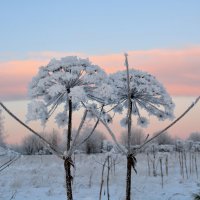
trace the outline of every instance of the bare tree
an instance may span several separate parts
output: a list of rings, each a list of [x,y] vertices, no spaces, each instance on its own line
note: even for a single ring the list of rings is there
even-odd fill
[[[22,153],[29,155],[33,155],[35,154],[42,153],[44,150],[44,146],[45,148],[44,144],[37,136],[33,135],[28,135],[30,136],[26,136],[23,140],[21,144],[21,149]]]
[[[164,133],[158,136],[154,141],[155,142],[159,145],[172,144],[174,144],[175,141],[174,140],[169,134],[170,133],[165,132]],[[155,132],[154,136],[156,134]]]
[[[188,138],[188,140],[196,141],[200,141],[200,132],[194,132],[190,134]]]
[[[101,153],[103,148],[103,142],[106,138],[101,132],[96,130],[89,138],[89,139],[80,146],[80,149],[87,153],[87,154],[94,153]],[[89,128],[86,128],[81,135],[79,141],[81,141],[89,135],[91,131]]]
[[[40,154],[52,154],[51,151],[49,151],[45,144],[40,138],[35,135],[28,135],[22,140],[21,145],[15,146],[14,148],[21,152],[21,153],[29,155]],[[41,133],[40,135],[42,136],[51,144],[56,148],[59,148],[59,141],[60,141],[59,137],[59,133],[55,130],[53,128],[53,131],[49,133]]]

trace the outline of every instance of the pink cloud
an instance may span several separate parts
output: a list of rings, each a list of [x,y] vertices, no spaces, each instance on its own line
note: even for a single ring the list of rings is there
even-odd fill
[[[129,63],[130,67],[141,70],[146,71],[156,76],[159,81],[163,83],[170,93],[174,95],[199,95],[200,93],[200,47],[193,48],[189,48],[177,50],[164,50],[166,49],[159,50],[137,51],[132,51],[128,52],[129,56]],[[109,73],[125,69],[123,65],[124,58],[122,54],[117,54],[113,55],[93,56],[89,57],[96,63],[99,64]]]
[[[28,83],[30,82],[33,76],[37,73],[39,66],[40,66],[47,63],[44,61],[24,60],[26,61],[19,61],[1,62],[0,65],[0,97],[7,98],[11,98],[23,96],[24,97],[26,96],[27,92]]]
[[[199,95],[200,91],[200,47],[190,47],[192,48],[176,49],[159,49],[140,51],[129,51],[129,62],[130,68],[133,68],[141,70],[146,71],[156,76],[159,81],[163,83],[170,94],[175,95]],[[96,55],[88,55],[81,53],[52,52],[51,52],[32,52],[27,55],[31,58],[26,60],[3,62],[0,63],[0,96],[2,97],[19,95],[26,96],[28,84],[31,80],[33,76],[37,73],[39,67],[48,63],[49,60],[54,57],[59,58],[68,55],[77,55],[84,58],[88,57],[94,63],[100,66],[108,73],[116,72],[116,71],[125,69],[124,64],[124,58],[123,53],[118,54]]]

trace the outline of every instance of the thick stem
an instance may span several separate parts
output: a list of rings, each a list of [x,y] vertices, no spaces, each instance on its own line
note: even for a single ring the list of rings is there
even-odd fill
[[[127,170],[126,185],[126,200],[131,200],[131,172],[132,164],[131,166],[132,160],[131,156],[127,156]]]
[[[71,185],[72,181],[71,170],[71,165],[68,159],[65,159],[64,164],[65,171],[66,175],[66,186],[67,196],[67,200],[73,200],[72,189],[72,183]]]
[[[126,185],[126,200],[130,200],[131,198],[131,180],[132,172],[131,174],[132,166],[132,159],[130,155],[130,154],[127,157],[127,170]],[[131,112],[129,115],[128,132],[128,152],[130,153],[131,151],[131,142],[130,144],[131,136]],[[132,102],[130,102],[130,111],[132,108]]]
[[[108,168],[107,177],[107,200],[110,200],[109,185],[109,181],[110,173],[110,156],[108,156],[108,163],[107,170]]]
[[[129,67],[128,62],[128,56],[129,55],[125,54],[125,61],[127,76],[127,85],[128,105],[128,111],[127,115],[128,121],[128,132],[127,136],[128,148],[127,165],[127,169],[126,186],[126,200],[130,200],[131,198],[131,176],[132,162],[132,158],[130,154],[131,152],[131,126],[132,122],[131,118],[132,106],[131,98],[130,87]]]
[[[72,124],[72,102],[73,101],[69,100],[69,113],[68,126],[67,141],[67,151],[69,151],[70,147],[71,138]]]
[[[73,200],[72,189],[72,184],[71,167],[71,157],[67,157],[64,162],[64,166],[66,175],[66,186],[67,196],[67,200]],[[72,126],[72,102],[70,98],[68,103],[69,105],[69,115],[68,124],[67,141],[67,151],[69,151],[70,147],[71,138]],[[70,91],[69,89],[68,94]]]

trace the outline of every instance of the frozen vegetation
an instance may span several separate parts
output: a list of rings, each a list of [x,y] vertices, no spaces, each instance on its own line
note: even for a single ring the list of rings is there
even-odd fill
[[[108,76],[99,66],[92,64],[89,60],[71,56],[59,60],[53,59],[45,66],[40,67],[38,74],[33,78],[29,88],[29,95],[32,100],[28,106],[27,121],[40,120],[43,126],[60,106],[63,110],[55,115],[55,122],[61,127],[65,128],[66,138],[64,151],[40,134],[29,127],[14,115],[0,102],[3,108],[20,123],[42,140],[48,150],[56,154],[45,156],[22,156],[2,150],[0,168],[0,196],[4,199],[66,199],[66,192],[68,200],[101,199],[111,200],[152,199],[191,199],[193,193],[198,191],[198,152],[196,146],[194,150],[185,151],[185,147],[181,142],[169,149],[168,153],[160,152],[156,145],[150,145],[144,152],[144,147],[161,134],[167,130],[179,120],[199,101],[200,97],[179,117],[168,126],[149,139],[148,134],[137,147],[131,145],[132,123],[132,117],[136,117],[138,126],[147,127],[149,121],[146,116],[154,115],[160,120],[173,119],[174,104],[171,98],[161,83],[157,81],[155,77],[145,72],[129,68],[127,54],[125,54],[125,62],[126,70],[114,73]],[[83,154],[75,154],[79,148],[94,132],[99,122],[103,124],[115,144],[109,153],[89,155]],[[114,120],[115,113],[123,114],[121,125],[127,128],[127,132],[124,146],[118,143],[115,133],[109,128],[109,124]],[[73,113],[81,109],[85,110],[74,136],[72,133]],[[87,123],[92,119],[96,119],[92,129],[86,138],[80,137]]]
[[[15,160],[11,165],[0,172],[0,199],[7,200],[13,199],[18,200],[45,200],[49,199],[56,200],[66,199],[66,192],[64,174],[64,169],[62,164],[62,160],[53,155],[44,156],[40,155],[30,156],[22,156]],[[150,170],[148,167],[148,158],[146,153],[141,153],[137,155],[137,174],[134,173],[132,177],[133,183],[131,191],[132,193],[132,198],[138,200],[192,200],[192,193],[197,193],[199,188],[199,182],[195,171],[195,167],[193,166],[190,173],[189,160],[189,152],[187,155],[188,179],[184,170],[185,176],[181,176],[181,171],[179,163],[179,152],[174,152],[168,153],[158,153],[156,161],[156,176],[153,176],[152,165],[152,161],[150,161]],[[107,154],[95,154],[91,155],[81,154],[76,154],[73,158],[76,167],[72,169],[74,198],[76,200],[94,200],[99,199],[101,180],[102,166],[106,158]],[[125,186],[126,182],[125,178],[126,168],[125,164],[126,156],[116,154],[110,160],[110,175],[109,184],[110,200],[123,200],[125,197]],[[13,158],[14,153],[1,148],[0,157],[1,155],[0,165]],[[107,199],[107,166],[106,164],[104,174],[104,181],[102,191],[102,200]],[[163,157],[163,188],[162,183],[159,158]],[[166,175],[166,171],[164,159],[165,156],[168,156],[168,176]],[[197,165],[199,165],[199,158],[197,154]]]

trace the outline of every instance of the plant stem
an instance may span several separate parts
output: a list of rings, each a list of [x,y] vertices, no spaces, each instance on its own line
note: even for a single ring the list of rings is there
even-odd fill
[[[126,200],[131,200],[131,170],[132,166],[131,163],[132,161],[130,156],[127,156],[127,169],[126,184]]]
[[[73,200],[72,189],[72,184],[71,167],[71,157],[67,157],[66,159],[65,157],[64,166],[66,175],[65,179],[66,177],[66,184],[67,196],[67,200]],[[67,151],[71,150],[70,149],[71,136],[72,128],[72,102],[70,98],[69,101],[69,117],[68,124],[67,141]],[[70,91],[69,89],[68,94]]]

